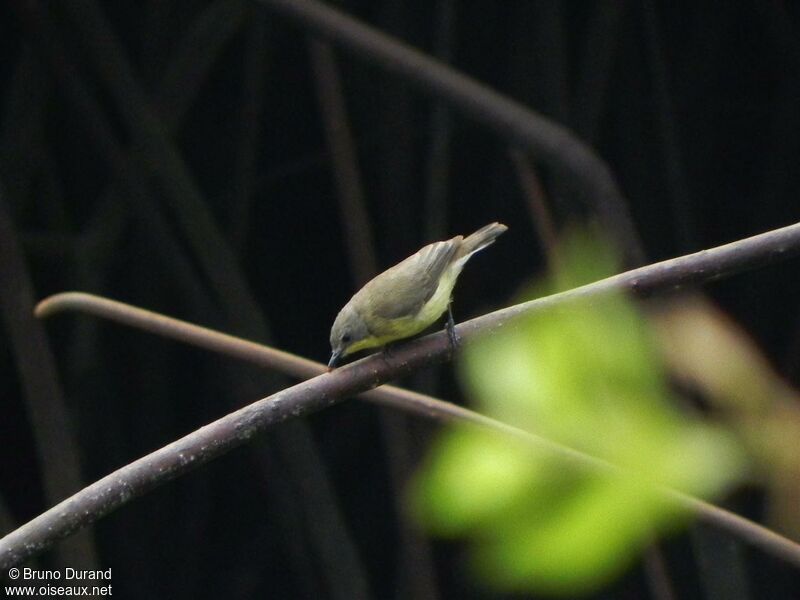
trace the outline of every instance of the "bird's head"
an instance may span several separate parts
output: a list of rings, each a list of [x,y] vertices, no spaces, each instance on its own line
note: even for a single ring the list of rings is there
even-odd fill
[[[339,312],[331,329],[330,342],[332,353],[328,366],[329,370],[335,368],[345,356],[366,346],[364,342],[371,337],[369,330],[361,316],[349,303]]]

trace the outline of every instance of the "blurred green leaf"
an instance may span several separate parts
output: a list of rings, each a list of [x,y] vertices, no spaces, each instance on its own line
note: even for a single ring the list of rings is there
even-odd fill
[[[593,473],[566,466],[561,460],[522,442],[470,427],[454,428],[443,435],[418,479],[413,500],[416,514],[432,532],[449,536],[468,535],[475,541],[475,565],[485,579],[503,588],[535,590],[567,594],[593,589],[617,575],[656,534],[679,526],[686,516],[657,489],[664,485],[701,497],[715,496],[736,480],[745,465],[742,453],[727,432],[679,412],[664,377],[650,326],[631,301],[620,293],[610,293],[602,297],[570,302],[568,306],[524,316],[508,327],[466,346],[460,370],[462,380],[483,413],[605,460],[624,469],[622,474]],[[563,254],[563,264],[553,283],[537,286],[549,293],[605,277],[613,271],[613,254],[593,237],[584,234],[572,236]]]
[[[775,370],[751,338],[733,322],[709,302],[697,296],[672,302],[652,315],[662,353],[674,374],[703,394],[715,414],[740,436],[757,465],[754,470],[767,492],[766,519],[770,526],[796,540],[800,539],[800,465],[800,395]]]

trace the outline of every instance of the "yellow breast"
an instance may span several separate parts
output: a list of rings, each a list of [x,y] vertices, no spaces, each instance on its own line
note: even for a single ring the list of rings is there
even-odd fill
[[[434,294],[420,310],[418,314],[415,318],[421,325],[419,331],[423,330],[434,323],[446,310],[450,301],[453,289],[463,264],[454,263],[446,269],[441,278],[438,286]]]
[[[420,309],[416,315],[392,319],[387,319],[372,315],[370,329],[381,334],[353,343],[347,350],[348,354],[357,352],[364,349],[381,347],[394,341],[414,336],[431,326],[447,309],[455,283],[463,267],[463,262],[459,261],[453,264],[445,270],[433,295]]]

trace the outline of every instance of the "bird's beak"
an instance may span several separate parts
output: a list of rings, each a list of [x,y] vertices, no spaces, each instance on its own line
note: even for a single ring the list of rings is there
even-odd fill
[[[329,361],[328,366],[328,372],[332,371],[339,363],[342,357],[342,350],[334,350]]]

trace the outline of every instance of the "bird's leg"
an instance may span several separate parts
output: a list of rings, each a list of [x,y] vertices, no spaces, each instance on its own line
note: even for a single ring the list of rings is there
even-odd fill
[[[451,351],[453,353],[455,352],[458,346],[458,338],[455,331],[455,324],[452,312],[452,297],[448,303],[447,312],[447,316],[446,329],[450,345]]]

